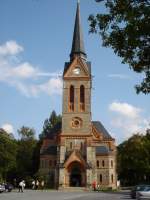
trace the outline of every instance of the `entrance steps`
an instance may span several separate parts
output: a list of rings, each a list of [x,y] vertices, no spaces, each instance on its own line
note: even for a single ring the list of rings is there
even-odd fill
[[[63,187],[59,188],[60,191],[73,192],[81,192],[90,191],[90,189],[85,187]]]

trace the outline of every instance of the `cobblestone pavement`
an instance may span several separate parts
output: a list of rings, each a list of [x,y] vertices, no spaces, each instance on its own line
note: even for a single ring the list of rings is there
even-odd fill
[[[17,191],[13,191],[10,193],[0,193],[0,200],[117,200],[130,199],[129,194],[128,192],[112,193],[94,192],[73,192],[55,191],[50,191],[52,190],[45,191],[47,190],[41,191],[26,190],[22,193],[18,193]]]

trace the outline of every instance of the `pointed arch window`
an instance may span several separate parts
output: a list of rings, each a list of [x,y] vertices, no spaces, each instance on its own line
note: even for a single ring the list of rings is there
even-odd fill
[[[70,142],[70,149],[72,149],[72,146],[73,148],[72,142]]]
[[[103,159],[102,164],[103,168],[105,165],[105,161]]]
[[[114,178],[112,173],[111,175],[111,180],[112,184],[114,182]]]
[[[113,160],[111,160],[111,167],[113,167]]]
[[[102,175],[103,174],[100,174],[99,179],[99,180],[101,184],[103,180]]]
[[[74,87],[72,84],[70,87],[69,101],[69,109],[70,111],[74,111]]]
[[[80,111],[83,111],[81,112],[85,111],[85,88],[82,84],[80,87]]]
[[[97,168],[99,168],[99,160],[97,160]]]

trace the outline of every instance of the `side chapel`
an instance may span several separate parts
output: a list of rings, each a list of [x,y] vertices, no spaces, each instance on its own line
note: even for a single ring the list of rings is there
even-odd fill
[[[84,47],[80,15],[80,6],[78,1],[77,7],[74,30],[72,46],[70,57],[70,61],[65,63],[63,75],[63,93],[62,116],[62,125],[60,130],[56,133],[47,134],[43,140],[43,142],[40,153],[40,167],[39,172],[49,180],[50,185],[56,188],[81,187],[87,188],[92,186],[94,180],[102,188],[116,188],[117,175],[116,174],[116,150],[115,141],[104,127],[100,121],[91,121],[91,92],[92,84],[91,63],[87,60],[87,56]]]

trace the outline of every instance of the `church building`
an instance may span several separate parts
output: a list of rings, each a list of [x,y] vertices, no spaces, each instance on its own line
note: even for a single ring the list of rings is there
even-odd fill
[[[59,131],[56,133],[46,135],[41,146],[40,157],[40,166],[39,173],[41,174],[49,180],[49,186],[56,188],[63,188],[76,187],[91,188],[94,183],[99,184],[101,188],[116,188],[117,177],[116,172],[116,150],[115,141],[104,127],[100,121],[91,121],[91,94],[92,82],[91,63],[87,60],[87,56],[84,47],[80,15],[80,5],[78,1],[75,22],[72,45],[70,56],[70,61],[65,63],[63,75],[63,82],[62,115],[62,125]]]

